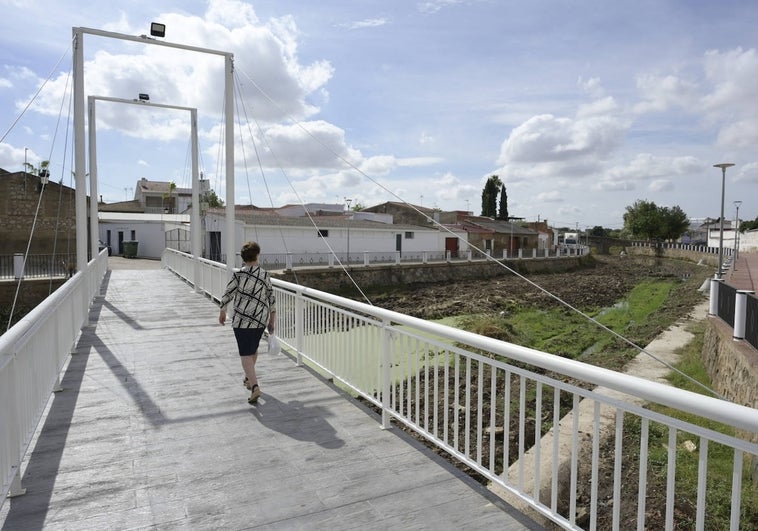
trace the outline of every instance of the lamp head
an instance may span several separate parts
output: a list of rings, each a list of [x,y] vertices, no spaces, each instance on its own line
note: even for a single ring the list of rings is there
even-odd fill
[[[723,170],[727,169],[725,168],[731,167],[735,165],[734,163],[718,163],[720,164],[715,164],[714,167],[720,168]]]
[[[150,35],[156,37],[161,37],[161,38],[165,37],[165,24],[154,22],[151,24]]]

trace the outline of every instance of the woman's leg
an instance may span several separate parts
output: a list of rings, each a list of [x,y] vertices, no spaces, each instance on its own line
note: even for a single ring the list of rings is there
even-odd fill
[[[240,356],[241,361],[244,372],[248,380],[250,387],[258,384],[257,375],[256,376],[255,366],[257,359],[257,351],[255,354],[251,355]]]

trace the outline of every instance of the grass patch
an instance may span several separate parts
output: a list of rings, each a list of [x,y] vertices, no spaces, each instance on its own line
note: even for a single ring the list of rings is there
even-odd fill
[[[457,324],[460,328],[482,335],[514,343],[564,357],[618,370],[639,352],[622,340],[577,313],[561,307],[546,309],[531,307],[520,307],[502,315],[471,315],[458,317]],[[587,310],[587,314],[608,328],[642,347],[650,338],[650,331],[672,323],[661,323],[659,311],[664,308],[676,284],[670,280],[645,280],[636,286],[627,297],[610,308]]]

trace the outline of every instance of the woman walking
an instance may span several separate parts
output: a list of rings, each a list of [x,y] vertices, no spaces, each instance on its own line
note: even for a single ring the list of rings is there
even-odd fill
[[[234,313],[232,324],[245,377],[243,384],[252,391],[247,403],[255,404],[261,394],[255,369],[259,343],[266,328],[270,334],[274,332],[276,310],[273,289],[268,273],[259,267],[258,262],[260,247],[256,242],[247,242],[242,246],[241,255],[244,265],[240,270],[234,273],[227,286],[220,303],[219,324],[224,325],[226,321],[226,307],[233,300]]]

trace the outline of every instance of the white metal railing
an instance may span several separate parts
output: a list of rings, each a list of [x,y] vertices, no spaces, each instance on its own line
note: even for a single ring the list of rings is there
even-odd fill
[[[6,497],[23,493],[20,480],[20,466],[53,390],[59,387],[59,375],[69,356],[82,328],[88,321],[88,311],[83,301],[92,301],[99,291],[108,266],[107,250],[103,250],[96,258],[88,263],[86,271],[80,271],[50,295],[0,337],[0,482],[0,506]]]
[[[758,415],[757,410],[426,321],[274,279],[277,302],[277,331],[284,348],[345,386],[381,411],[385,428],[396,420],[563,527],[580,528],[576,516],[581,504],[588,515],[588,528],[595,529],[598,516],[611,502],[599,492],[612,493],[612,528],[629,527],[629,520],[621,521],[621,514],[637,514],[637,529],[645,529],[646,501],[650,496],[666,496],[665,529],[674,529],[674,511],[682,511],[681,480],[674,475],[678,462],[694,459],[682,445],[694,440],[697,463],[695,528],[702,529],[710,510],[713,492],[731,488],[731,529],[735,531],[748,523],[741,519],[743,488],[750,489],[750,464],[758,460]],[[199,289],[218,300],[228,279],[225,266],[204,260]],[[718,449],[732,457],[732,473],[729,485],[709,482],[710,457]],[[652,403],[702,419],[722,423],[741,435],[725,434],[649,409]],[[167,250],[163,263],[190,282],[192,278],[191,256]],[[600,474],[601,448],[612,449],[613,470]],[[625,484],[624,470],[631,466],[638,471],[636,485]],[[647,490],[650,477],[662,476],[663,492]],[[589,484],[588,501],[580,489]],[[664,442],[652,444],[654,432]],[[664,458],[654,451],[666,446]]]
[[[325,253],[262,253],[259,258],[259,263],[262,268],[268,270],[291,269],[315,267],[338,267],[340,262],[344,265],[357,266],[366,266],[411,263],[435,263],[491,260],[490,256],[472,249],[460,252],[424,250],[412,251],[365,251],[346,253],[341,251],[335,254]],[[509,256],[506,250],[499,258],[503,260],[524,259],[551,258],[583,255],[588,253],[587,247],[581,247],[577,249],[561,249],[557,250],[539,249],[523,249]],[[241,265],[241,259],[237,255],[236,260],[237,265]]]

